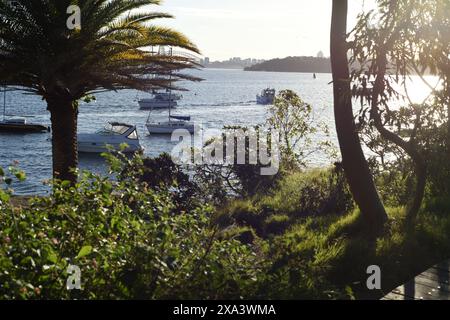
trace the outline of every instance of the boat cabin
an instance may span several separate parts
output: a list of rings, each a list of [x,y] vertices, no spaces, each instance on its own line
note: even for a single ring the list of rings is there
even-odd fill
[[[128,124],[116,122],[113,122],[109,123],[102,129],[97,132],[100,135],[117,135],[124,136],[129,139],[133,140],[137,140],[138,138],[136,127]]]

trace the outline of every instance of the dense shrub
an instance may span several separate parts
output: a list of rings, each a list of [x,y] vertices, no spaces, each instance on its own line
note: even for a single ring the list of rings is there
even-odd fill
[[[270,194],[244,200],[230,201],[226,207],[217,208],[178,197],[173,180],[164,181],[164,177],[144,179],[142,173],[150,169],[140,157],[130,159],[108,155],[114,179],[102,177],[86,172],[81,175],[80,182],[74,187],[65,182],[55,182],[51,197],[35,198],[26,204],[12,205],[10,193],[0,188],[0,299],[194,299],[296,299],[377,298],[432,265],[450,256],[450,220],[447,213],[448,201],[441,200],[429,201],[412,229],[406,222],[403,208],[388,208],[390,219],[383,234],[375,241],[366,237],[365,227],[358,211],[345,210],[335,199],[345,199],[346,187],[331,169],[297,173],[285,178]],[[365,286],[367,265],[378,264],[383,270],[382,291],[368,291]],[[69,264],[80,267],[82,290],[66,290]],[[24,174],[13,167],[10,173],[0,172],[3,181],[10,183],[12,178],[24,179]],[[308,195],[315,201],[303,202],[298,199]],[[334,199],[331,207],[326,206],[328,199]],[[151,168],[162,159],[152,161]],[[341,202],[350,207],[348,200]]]
[[[120,179],[124,180],[132,178],[138,180],[141,184],[144,183],[151,189],[170,193],[172,200],[178,211],[186,211],[196,207],[203,202],[204,198],[197,183],[192,180],[182,167],[174,163],[170,155],[165,152],[156,158],[144,158],[136,157],[129,161],[123,157],[122,162],[128,163],[120,174]],[[109,161],[111,163],[118,160],[113,157]]]
[[[0,218],[0,298],[6,299],[19,298],[27,299],[94,298],[139,298],[145,299],[168,298],[234,298],[254,296],[258,277],[263,274],[263,253],[255,254],[253,247],[244,245],[236,239],[220,240],[214,228],[210,228],[211,207],[199,206],[181,215],[173,203],[172,194],[166,190],[154,190],[131,175],[115,181],[88,173],[83,173],[79,183],[72,187],[67,182],[55,182],[52,197],[34,199],[25,207],[14,207],[9,204],[6,193],[1,190]],[[81,270],[82,290],[66,290],[68,265],[77,265]],[[121,164],[111,157],[119,174],[131,163]]]
[[[210,159],[209,163],[195,166],[195,170],[194,179],[202,194],[207,195],[210,202],[214,203],[220,206],[226,203],[231,199],[243,199],[270,191],[283,176],[285,163],[281,162],[278,168],[275,168],[275,161],[270,164],[274,166],[274,174],[270,175],[264,175],[260,172],[268,165],[263,165],[259,162],[255,164],[250,164],[251,155],[260,155],[263,143],[270,151],[271,141],[264,141],[265,134],[258,125],[250,129],[245,127],[234,126],[232,127],[224,127],[225,132],[220,136],[209,139],[204,146],[207,150],[212,149],[211,154],[215,155],[216,149],[219,150],[223,147],[223,159]],[[250,138],[251,135],[258,137],[258,148],[255,150]],[[227,158],[230,152],[234,153],[234,162]],[[234,150],[227,150],[229,142],[234,144]],[[243,156],[245,164],[238,160]],[[238,150],[238,146],[242,146],[244,150]],[[271,154],[270,157],[275,157],[275,154]]]
[[[259,198],[259,205],[267,212],[281,213],[296,217],[330,214],[342,214],[350,211],[353,207],[353,201],[344,178],[343,173],[340,169],[320,169],[303,172],[304,171],[293,172],[282,179],[273,191],[271,195]]]

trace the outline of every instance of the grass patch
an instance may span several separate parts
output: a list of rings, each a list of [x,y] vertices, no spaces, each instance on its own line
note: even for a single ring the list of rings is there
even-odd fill
[[[276,267],[290,275],[285,282],[286,287],[279,290],[286,293],[298,291],[293,286],[306,286],[305,290],[316,299],[340,298],[379,299],[396,287],[404,283],[433,265],[450,257],[450,217],[443,217],[431,211],[422,211],[413,230],[406,225],[403,208],[387,208],[390,219],[382,235],[375,241],[366,237],[359,212],[355,211],[343,217],[332,216],[317,218],[307,218],[293,226],[285,233],[276,237],[269,256],[273,256]],[[379,265],[382,271],[382,290],[369,291],[366,286],[367,275],[366,270],[371,265]],[[302,282],[292,282],[291,274],[298,274],[293,278],[302,278]],[[294,299],[295,295],[288,297]]]

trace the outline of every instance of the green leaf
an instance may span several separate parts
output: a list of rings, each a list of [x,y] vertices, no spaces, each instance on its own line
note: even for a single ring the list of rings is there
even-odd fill
[[[20,181],[22,182],[26,180],[26,176],[25,172],[21,171],[17,171],[15,174],[16,178]]]
[[[10,196],[6,193],[0,190],[0,201],[5,203],[9,201],[10,200]]]
[[[120,151],[122,152],[126,150],[129,146],[127,143],[121,143],[120,146]]]
[[[78,254],[76,258],[79,259],[90,254],[91,253],[93,248],[91,247],[93,246],[86,246],[82,247]]]
[[[47,261],[52,262],[54,264],[56,264],[58,260],[58,256],[57,255],[53,250],[49,248],[50,249],[46,249],[45,254],[45,258],[46,256]]]
[[[69,188],[71,186],[71,182],[67,180],[65,180],[61,182],[61,187],[64,188]]]
[[[96,97],[93,95],[87,95],[83,97],[82,96],[81,100],[86,103],[89,103],[93,101],[96,101]]]

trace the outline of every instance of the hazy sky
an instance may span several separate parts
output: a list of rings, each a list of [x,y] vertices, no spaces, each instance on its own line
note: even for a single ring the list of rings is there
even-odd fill
[[[153,10],[168,12],[176,16],[176,20],[159,20],[158,24],[169,25],[184,33],[199,46],[203,54],[214,60],[221,60],[233,57],[247,57],[268,59],[278,57],[309,55],[315,56],[321,50],[329,57],[329,35],[332,1],[328,0],[165,0],[160,8],[153,6]],[[349,15],[349,24],[354,24],[358,12],[372,4],[374,0],[350,0]]]

